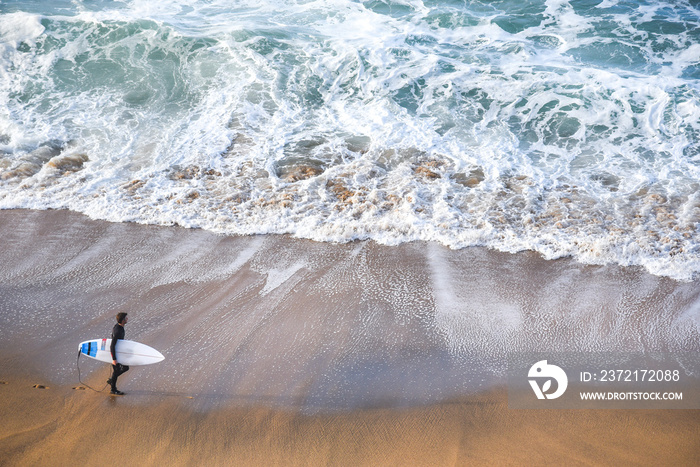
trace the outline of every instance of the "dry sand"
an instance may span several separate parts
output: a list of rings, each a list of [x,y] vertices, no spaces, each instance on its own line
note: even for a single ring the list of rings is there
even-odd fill
[[[528,253],[510,255],[477,248],[453,251],[426,242],[387,247],[368,242],[341,245],[321,244],[282,236],[220,237],[204,231],[100,222],[67,211],[0,211],[0,382],[0,438],[1,465],[67,465],[119,461],[126,465],[311,465],[598,464],[687,465],[700,464],[700,410],[512,410],[506,405],[504,358],[510,351],[700,350],[700,283],[679,283],[632,268],[582,266],[569,260],[547,261]],[[80,387],[76,370],[77,343],[92,338],[107,337],[118,311],[128,311],[127,337],[161,349],[167,360],[154,366],[134,368],[119,380],[127,396],[115,398]],[[82,357],[80,361],[83,382],[100,390],[109,373],[105,365]]]

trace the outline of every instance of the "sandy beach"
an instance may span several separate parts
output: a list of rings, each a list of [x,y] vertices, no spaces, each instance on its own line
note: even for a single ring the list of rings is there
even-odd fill
[[[568,259],[546,261],[532,253],[505,254],[480,248],[453,250],[423,241],[387,247],[369,241],[344,244],[319,243],[282,236],[223,237],[201,230],[96,221],[68,211],[0,210],[0,458],[3,465],[68,465],[103,462],[116,456],[125,465],[434,465],[530,464],[603,465],[691,465],[700,463],[700,410],[509,410],[505,374],[506,354],[521,351],[700,351],[700,284],[649,275],[639,268],[582,265]],[[103,389],[109,366],[86,358],[76,359],[78,342],[109,336],[116,312],[129,312],[126,337],[158,348],[167,358],[156,366],[134,367],[119,380],[126,396],[115,398],[88,388]]]

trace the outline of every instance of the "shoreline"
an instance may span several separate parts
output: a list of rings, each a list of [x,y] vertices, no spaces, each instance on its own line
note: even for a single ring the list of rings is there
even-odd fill
[[[58,463],[105,459],[116,439],[124,439],[127,461],[147,465],[166,461],[180,466],[196,462],[268,464],[525,463],[655,463],[661,458],[687,463],[700,461],[700,410],[508,410],[503,357],[510,351],[700,351],[700,281],[683,283],[647,274],[639,268],[582,265],[568,259],[547,261],[532,253],[507,254],[480,248],[453,250],[424,242],[388,247],[369,242],[325,244],[283,236],[224,237],[204,231],[95,221],[69,211],[0,210],[0,382],[0,420],[0,453],[10,465]],[[130,313],[125,337],[158,348],[167,358],[157,365],[133,368],[120,379],[121,399],[72,388],[77,385],[75,348],[80,341],[106,336],[118,311]],[[99,389],[104,383],[107,366],[86,358],[80,360],[83,382]],[[129,426],[128,434],[100,422],[115,417]]]

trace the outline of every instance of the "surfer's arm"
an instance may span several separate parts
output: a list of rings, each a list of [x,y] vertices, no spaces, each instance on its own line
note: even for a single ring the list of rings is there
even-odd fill
[[[110,346],[110,350],[112,359],[112,364],[117,366],[116,351],[116,345],[118,340],[124,338],[124,331],[122,326],[116,325],[115,326],[112,333],[112,338]]]
[[[112,338],[110,346],[110,350],[112,358],[112,364],[115,365],[117,364],[116,355],[116,343],[118,339],[114,338]]]

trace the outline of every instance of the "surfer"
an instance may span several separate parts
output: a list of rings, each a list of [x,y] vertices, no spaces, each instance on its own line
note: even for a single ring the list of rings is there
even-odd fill
[[[124,325],[128,322],[127,312],[121,312],[116,315],[117,324],[114,325],[112,332],[110,349],[112,358],[112,369],[113,369],[111,378],[106,382],[111,385],[111,394],[116,395],[123,395],[125,394],[117,389],[117,380],[119,376],[129,370],[129,366],[123,365],[117,362],[116,357],[116,344],[118,339],[124,339],[125,335]]]

